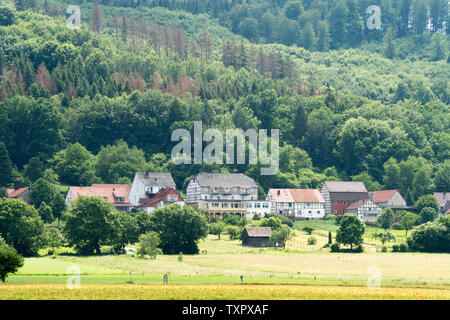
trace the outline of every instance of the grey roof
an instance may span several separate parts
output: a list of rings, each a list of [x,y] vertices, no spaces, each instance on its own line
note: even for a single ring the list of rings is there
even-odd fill
[[[171,173],[157,172],[137,172],[136,175],[143,183],[144,185],[149,186],[158,186],[165,187],[176,188],[176,185],[172,177]]]
[[[246,227],[245,230],[247,233],[249,237],[269,237],[272,235],[272,231],[270,227]]]
[[[329,192],[350,192],[357,193],[361,192],[362,193],[366,193],[368,192],[363,182],[355,181],[325,181],[325,183],[327,187]]]
[[[433,194],[439,203],[440,207],[443,208],[446,204],[447,201],[450,201],[450,192],[435,192]]]
[[[201,186],[209,186],[232,187],[247,187],[245,188],[257,187],[256,182],[251,178],[241,173],[199,173],[195,178]]]

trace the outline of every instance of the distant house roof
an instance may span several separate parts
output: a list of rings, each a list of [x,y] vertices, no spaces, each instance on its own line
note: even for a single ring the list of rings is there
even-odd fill
[[[358,209],[368,202],[369,201],[371,200],[366,199],[368,200],[366,200],[355,202],[349,205],[346,209],[347,210],[353,210]]]
[[[241,173],[206,173],[200,172],[195,178],[198,183],[202,186],[210,186],[233,187],[244,187],[246,188],[257,187],[256,182],[251,178]]]
[[[126,184],[94,184],[89,187],[70,187],[69,189],[72,193],[74,200],[78,198],[78,196],[99,196],[106,199],[109,202],[115,204],[129,204],[129,200],[128,196],[132,185]],[[123,198],[123,201],[118,201],[118,198]]]
[[[137,172],[136,175],[142,182],[144,185],[149,186],[158,186],[163,187],[176,188],[176,185],[172,177],[171,173],[159,172]]]
[[[449,213],[450,207],[450,200],[448,200],[445,205],[443,209],[444,212]]]
[[[322,195],[318,190],[314,189],[277,189],[269,189],[269,192],[272,196],[274,201],[279,202],[293,202],[297,203],[308,202],[308,203],[315,202],[325,202]]]
[[[272,235],[272,231],[270,227],[246,227],[245,230],[247,233],[249,237],[269,237]]]
[[[381,191],[377,191],[369,192],[369,198],[375,203],[381,203],[388,202],[394,195],[397,191],[398,190],[379,190]]]
[[[450,192],[435,192],[433,194],[437,200],[441,208],[444,208],[445,204],[446,206],[447,201],[450,201]]]
[[[329,192],[342,192],[361,193],[367,193],[367,190],[363,182],[355,181],[325,181],[325,185],[326,185]]]
[[[7,194],[9,198],[16,198],[18,197],[26,191],[30,189],[27,187],[22,187],[24,188],[14,189],[7,189]]]
[[[148,207],[156,207],[158,203],[162,201],[166,201],[168,196],[170,194],[179,196],[178,197],[178,201],[180,202],[184,202],[184,200],[180,192],[180,191],[177,190],[173,188],[163,188],[158,191],[154,197],[150,198],[143,198],[139,201],[141,205],[141,206]]]

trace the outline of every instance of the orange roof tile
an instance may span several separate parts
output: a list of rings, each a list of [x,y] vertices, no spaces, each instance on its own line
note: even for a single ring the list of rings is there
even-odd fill
[[[7,189],[7,193],[9,198],[15,198],[21,195],[21,194],[29,189],[28,187],[23,187],[25,188],[20,188],[16,190],[14,189]]]
[[[373,200],[371,200],[375,203],[384,202],[388,202],[394,195],[397,191],[398,190],[381,190],[379,191],[374,191],[373,194]]]
[[[126,184],[94,184],[89,187],[69,187],[73,195],[74,199],[76,199],[80,196],[99,196],[106,199],[109,202],[114,204],[119,203],[129,203],[129,199],[128,196],[132,185]],[[119,202],[116,198],[124,198],[124,201]]]
[[[325,202],[319,190],[313,189],[269,189],[269,193],[271,193],[274,201],[279,202],[298,202],[296,203],[305,202]]]

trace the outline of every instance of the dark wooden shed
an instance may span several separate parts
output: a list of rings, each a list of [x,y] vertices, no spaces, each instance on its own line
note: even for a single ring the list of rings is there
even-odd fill
[[[270,241],[270,236],[272,235],[272,231],[270,227],[247,227],[243,229],[242,240],[242,245],[246,246],[259,247],[267,247],[274,246]]]

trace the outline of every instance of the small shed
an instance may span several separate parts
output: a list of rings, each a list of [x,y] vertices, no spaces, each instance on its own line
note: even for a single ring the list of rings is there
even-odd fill
[[[272,235],[272,231],[270,227],[247,227],[243,229],[242,240],[242,245],[246,246],[259,247],[267,247],[274,246],[270,241],[270,236]]]

